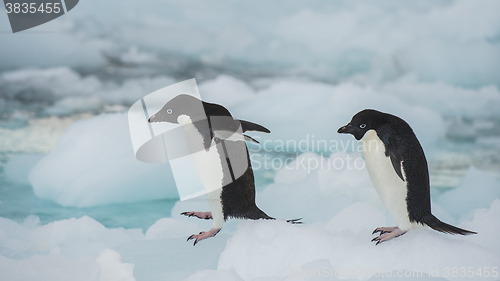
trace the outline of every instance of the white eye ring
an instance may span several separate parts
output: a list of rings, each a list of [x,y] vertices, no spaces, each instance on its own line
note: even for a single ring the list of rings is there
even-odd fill
[[[361,123],[360,128],[365,128],[366,126],[366,124],[362,124]]]
[[[167,113],[170,114],[172,113],[172,109],[167,109]]]

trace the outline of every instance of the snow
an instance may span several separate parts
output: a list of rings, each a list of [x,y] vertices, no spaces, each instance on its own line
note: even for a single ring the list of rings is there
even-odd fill
[[[301,280],[319,270],[325,274],[341,274],[356,270],[341,279],[366,280],[379,271],[386,275],[401,272],[422,272],[422,276],[427,276],[437,270],[443,279],[446,267],[496,267],[500,261],[500,244],[497,237],[500,214],[500,200],[491,197],[480,202],[470,218],[457,218],[457,226],[476,231],[478,235],[466,236],[454,236],[436,232],[428,228],[413,230],[394,240],[376,246],[370,241],[374,236],[370,234],[375,227],[393,225],[392,220],[374,192],[364,167],[358,169],[345,167],[316,169],[304,174],[308,167],[283,168],[275,175],[275,182],[257,194],[256,203],[267,213],[279,219],[275,221],[242,221],[230,220],[216,237],[200,242],[194,247],[185,237],[211,227],[211,221],[179,216],[181,211],[208,211],[208,203],[200,199],[178,202],[172,211],[172,218],[161,218],[144,233],[139,229],[107,228],[90,217],[73,218],[40,225],[38,217],[30,216],[20,223],[0,217],[0,266],[10,280],[27,280],[37,272],[41,279],[63,280],[78,275],[85,280],[111,280],[108,276],[125,280],[161,280],[167,278],[175,280],[211,280]],[[346,159],[348,154],[340,151],[326,158],[308,152],[294,161],[314,159],[322,163],[335,159]],[[439,195],[436,199],[442,211],[453,213],[453,203],[441,202]],[[281,220],[299,217],[303,217],[304,225],[293,225]],[[467,177],[476,178],[478,172],[471,169]],[[290,179],[285,176],[296,172],[303,175]],[[47,270],[61,263],[56,272]],[[468,179],[457,190],[468,187]],[[492,202],[485,208],[480,208],[487,201]],[[353,160],[360,156],[353,153]],[[447,276],[444,280],[455,280]]]
[[[122,263],[120,254],[112,249],[107,249],[100,252],[96,260],[101,266],[100,281],[135,281],[133,274],[134,265],[127,263]]]
[[[108,229],[101,224],[89,217],[75,218],[53,222],[45,225],[38,225],[39,218],[31,215],[22,224],[0,217],[0,266],[3,280],[48,280],[113,280],[128,281],[135,280],[133,276],[133,265],[120,262],[121,258],[119,253],[110,249],[110,247],[134,240],[143,238],[142,231],[137,229],[126,230],[122,228]],[[111,275],[116,279],[108,279]]]

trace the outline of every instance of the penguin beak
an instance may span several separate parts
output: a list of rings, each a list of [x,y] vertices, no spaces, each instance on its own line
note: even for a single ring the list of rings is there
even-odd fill
[[[156,114],[152,115],[148,120],[148,123],[151,123],[156,122]]]
[[[347,134],[352,133],[354,127],[350,124],[348,124],[344,126],[340,128],[339,128],[337,132],[343,134]]]

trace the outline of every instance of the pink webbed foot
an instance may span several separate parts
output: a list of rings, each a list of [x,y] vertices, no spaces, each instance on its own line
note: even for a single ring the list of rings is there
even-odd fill
[[[183,215],[190,217],[194,217],[193,216],[198,218],[207,220],[212,219],[212,213],[210,212],[184,212],[180,214]]]
[[[192,240],[190,239],[195,239],[193,246],[194,246],[200,241],[208,238],[213,237],[221,230],[219,229],[215,229],[213,228],[206,232],[203,231],[198,234],[194,234],[189,237],[188,237],[187,241]]]
[[[381,227],[376,229],[375,229],[372,234],[374,234],[378,232],[380,232],[379,236],[371,240],[372,242],[377,241],[376,245],[389,240],[398,236],[402,235],[407,232],[404,232],[397,227]]]
[[[375,229],[372,233],[372,235],[376,233],[380,232],[380,235],[385,234],[383,233],[391,232],[399,227],[379,227]]]

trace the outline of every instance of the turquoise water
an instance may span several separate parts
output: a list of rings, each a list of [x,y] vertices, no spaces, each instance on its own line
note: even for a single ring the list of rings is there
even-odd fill
[[[0,180],[0,217],[5,217],[20,222],[30,215],[38,216],[41,224],[46,224],[54,221],[76,217],[77,218],[87,215],[98,221],[108,228],[120,227],[129,228],[142,228],[144,231],[161,218],[170,216],[172,208],[177,200],[156,200],[141,202],[117,204],[84,208],[66,207],[57,204],[51,201],[36,197],[31,186],[23,185],[14,185]]]

